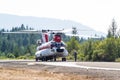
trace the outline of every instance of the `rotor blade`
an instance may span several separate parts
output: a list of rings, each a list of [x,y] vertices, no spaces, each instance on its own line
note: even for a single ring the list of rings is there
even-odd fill
[[[22,30],[18,32],[29,33],[36,33],[34,34],[42,33],[42,31],[40,30]]]
[[[64,30],[60,31],[63,33],[72,32],[72,29],[66,29]]]
[[[33,30],[20,30],[22,31],[12,32],[3,32],[1,33],[12,34],[28,34],[26,33],[33,34],[37,34],[41,33],[41,31]]]
[[[8,34],[29,34],[27,33],[32,34],[39,34],[41,32],[3,32],[1,33]]]
[[[63,33],[67,33],[71,32],[72,34],[73,29],[72,28],[70,29],[64,29],[61,31],[59,31]],[[79,32],[86,31],[91,31],[91,32],[95,30],[93,30],[81,29],[77,29],[77,32],[81,31]]]
[[[83,38],[89,37],[85,35],[73,34],[65,34],[68,36],[80,37],[85,37]]]
[[[92,36],[87,35],[83,35],[75,34],[65,34],[68,36],[73,36],[77,37],[90,38],[101,38],[98,36],[94,36],[90,35]]]
[[[63,30],[42,30],[42,32],[51,32],[49,33],[54,32],[61,32]]]

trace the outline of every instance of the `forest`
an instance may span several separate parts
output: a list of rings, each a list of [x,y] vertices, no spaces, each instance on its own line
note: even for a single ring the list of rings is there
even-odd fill
[[[69,60],[73,60],[73,52],[76,51],[77,51],[78,57],[78,61],[120,61],[120,42],[119,31],[117,31],[117,26],[115,20],[113,19],[111,24],[109,28],[107,36],[105,38],[93,39],[95,38],[90,38],[86,40],[86,39],[73,36],[73,37],[66,36],[64,33],[62,36],[63,41],[67,44],[67,49],[69,53],[69,56],[66,58]],[[34,55],[36,51],[36,47],[37,47],[36,41],[41,38],[41,34],[3,34],[3,32],[14,32],[22,30],[33,30],[33,28],[28,27],[30,26],[26,26],[23,24],[19,25],[21,26],[14,27],[10,30],[1,29],[0,32],[0,59],[8,59],[6,58],[13,59],[34,59]]]

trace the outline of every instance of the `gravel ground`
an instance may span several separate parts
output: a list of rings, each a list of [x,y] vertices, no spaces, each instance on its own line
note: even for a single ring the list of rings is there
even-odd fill
[[[26,64],[30,63],[34,63],[34,61],[0,61],[0,80],[120,80],[120,71],[108,70],[110,71],[106,70],[101,70],[87,69],[75,68],[69,67],[65,67],[53,66],[41,64],[29,65]],[[98,63],[91,63],[93,64],[87,63],[89,64],[85,63],[77,62],[78,66],[79,65],[89,66],[87,65],[94,66],[96,64],[100,64]],[[108,65],[109,64],[107,63],[102,63],[102,68],[104,64],[105,66],[109,65],[108,66],[112,65],[113,64]],[[116,67],[119,68],[119,65],[118,64],[114,64],[118,66]],[[37,62],[40,63],[42,62]]]

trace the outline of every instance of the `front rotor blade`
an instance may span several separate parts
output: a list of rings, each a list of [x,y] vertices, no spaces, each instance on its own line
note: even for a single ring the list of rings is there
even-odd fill
[[[41,33],[41,31],[33,30],[20,30],[22,31],[12,32],[3,32],[1,33],[10,34],[28,34],[26,33],[33,34],[37,34]]]

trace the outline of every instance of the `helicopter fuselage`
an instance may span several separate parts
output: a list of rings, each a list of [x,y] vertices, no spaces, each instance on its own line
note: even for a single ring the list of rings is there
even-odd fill
[[[65,43],[63,41],[57,42],[53,41],[49,41],[49,42],[44,43],[38,46],[37,49],[36,53],[35,54],[36,61],[40,60],[44,61],[51,60],[55,59],[53,60],[56,61],[56,58],[61,57],[62,57],[62,61],[66,61],[66,56],[68,56],[68,52],[65,47]]]

